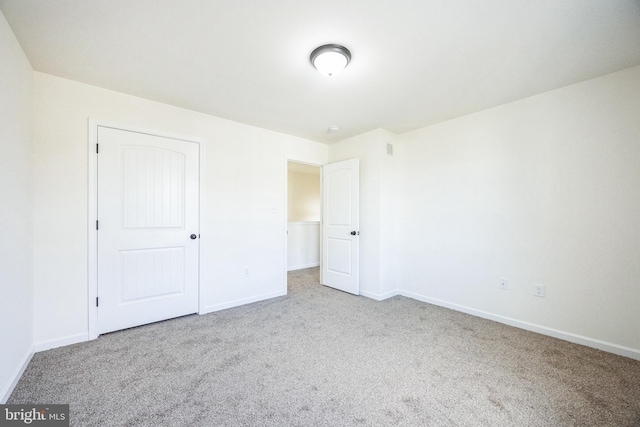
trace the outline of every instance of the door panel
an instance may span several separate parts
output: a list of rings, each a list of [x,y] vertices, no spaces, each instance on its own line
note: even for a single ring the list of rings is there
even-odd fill
[[[352,222],[352,212],[351,208],[352,196],[351,192],[352,188],[352,171],[349,169],[339,169],[335,170],[329,170],[326,176],[326,189],[328,193],[328,203],[327,207],[328,213],[327,217],[328,223],[332,226],[350,226]]]
[[[98,130],[98,224],[98,334],[198,312],[199,154],[199,147],[196,143],[100,126]]]
[[[327,268],[329,272],[338,274],[351,275],[351,264],[352,243],[351,239],[343,239],[329,238],[327,242],[328,250],[327,252],[328,256],[328,264]]]
[[[359,158],[323,166],[323,269],[322,280],[324,285],[355,294],[359,294]]]
[[[176,248],[167,248],[120,251],[122,271],[122,284],[123,294],[122,299],[123,303],[144,299],[148,300],[159,297],[184,293],[184,281],[185,253],[184,248],[178,247]]]
[[[124,228],[184,228],[184,181],[185,155],[178,152],[146,147],[122,147],[123,159],[123,202]]]

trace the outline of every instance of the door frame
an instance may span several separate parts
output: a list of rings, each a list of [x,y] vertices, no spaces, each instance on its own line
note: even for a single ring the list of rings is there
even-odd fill
[[[96,299],[98,295],[98,243],[96,226],[98,211],[98,178],[98,155],[96,148],[98,133],[98,127],[104,127],[185,141],[198,144],[199,160],[199,190],[198,198],[199,202],[198,219],[200,234],[205,236],[202,224],[202,209],[204,205],[204,192],[202,188],[204,180],[204,139],[191,136],[178,135],[100,119],[88,117],[88,152],[88,195],[87,218],[87,279],[88,287],[87,291],[88,341],[98,338],[98,309],[96,305]],[[201,249],[198,254],[198,313],[204,312],[200,286],[201,270]],[[200,250],[201,248],[201,239],[197,239]]]
[[[306,161],[299,160],[285,156],[284,166],[285,174],[284,185],[285,189],[284,206],[284,251],[283,258],[284,256],[283,264],[284,272],[283,295],[288,294],[288,166],[289,162],[299,163],[320,168],[320,236],[320,282],[322,282],[322,225],[323,223],[322,208],[323,182],[322,177],[322,169],[323,165]]]

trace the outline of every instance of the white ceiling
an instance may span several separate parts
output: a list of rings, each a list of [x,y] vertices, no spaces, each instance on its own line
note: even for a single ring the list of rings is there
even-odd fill
[[[0,7],[35,70],[86,83],[329,144],[379,127],[400,133],[640,64],[640,0],[290,0],[0,0]],[[340,43],[351,49],[353,60],[344,73],[332,78],[320,74],[310,65],[309,54],[315,47],[328,43]],[[330,125],[338,125],[342,131],[332,134],[326,132]]]

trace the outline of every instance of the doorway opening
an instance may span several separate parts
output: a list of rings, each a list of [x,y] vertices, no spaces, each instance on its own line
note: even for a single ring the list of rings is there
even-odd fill
[[[292,161],[287,161],[287,272],[288,276],[305,269],[318,268],[320,264],[321,217],[322,213],[321,204],[321,167]]]

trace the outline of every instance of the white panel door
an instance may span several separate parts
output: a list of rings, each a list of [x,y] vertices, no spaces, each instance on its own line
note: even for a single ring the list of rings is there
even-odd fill
[[[198,312],[199,208],[199,148],[197,143],[100,126],[98,130],[98,308],[98,333],[104,333]]]
[[[322,170],[323,184],[323,234],[322,247],[323,251],[322,276],[323,284],[340,290],[358,295],[359,291],[359,159],[353,159],[323,166]]]

